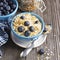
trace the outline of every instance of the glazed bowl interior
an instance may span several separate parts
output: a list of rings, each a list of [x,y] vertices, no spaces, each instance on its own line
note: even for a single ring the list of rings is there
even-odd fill
[[[18,16],[21,14],[25,14],[29,13],[34,16],[36,16],[39,20],[41,22],[42,26],[41,32],[40,32],[36,35],[29,37],[31,36],[27,37],[19,35],[14,31],[13,26],[13,21],[16,19],[14,19],[16,16],[12,19],[11,25],[11,29],[13,33],[16,37],[21,39],[21,37],[23,41],[24,39],[27,40],[29,39],[34,40],[34,39],[39,37],[43,32],[45,25],[43,19],[38,15],[32,12],[24,12],[17,15]]]
[[[10,18],[8,17],[13,17],[16,13],[18,9],[18,4],[17,0],[12,0],[16,5],[16,9],[11,13],[7,15],[1,16],[0,15],[0,20],[6,20]]]

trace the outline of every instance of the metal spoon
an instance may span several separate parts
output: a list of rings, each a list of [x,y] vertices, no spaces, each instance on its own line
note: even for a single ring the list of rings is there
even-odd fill
[[[33,48],[34,46],[34,41],[32,41],[31,44],[31,46],[27,48],[23,51],[21,52],[20,57],[26,57]]]
[[[20,57],[26,57],[29,53],[34,47],[34,42],[38,39],[34,40],[31,42],[31,46],[27,48],[23,51],[21,52]],[[46,25],[47,31],[42,33],[44,34],[42,35],[48,35],[46,34],[50,33],[51,29],[52,31],[52,26],[50,25]]]

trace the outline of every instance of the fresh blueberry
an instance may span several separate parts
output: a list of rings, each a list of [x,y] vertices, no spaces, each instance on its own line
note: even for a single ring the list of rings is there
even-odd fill
[[[3,10],[3,14],[6,15],[6,10]]]
[[[28,37],[29,35],[30,37],[30,31],[28,30],[24,32],[24,36]]]
[[[19,18],[24,19],[24,16],[22,16]]]
[[[4,3],[3,8],[6,8],[8,6],[5,4]]]
[[[6,15],[10,14],[10,12],[5,10],[3,10],[3,14]]]
[[[3,0],[4,3],[8,1],[4,0]]]
[[[3,14],[7,13],[6,12],[6,10],[3,10]]]
[[[38,21],[35,21],[35,24],[38,24]]]
[[[29,29],[31,32],[34,32],[34,27],[32,26],[30,26]]]
[[[7,5],[8,5],[8,2],[3,2]]]
[[[6,11],[7,14],[6,15],[10,14],[10,12],[8,11]]]
[[[21,32],[25,31],[24,30],[24,28],[25,27],[22,26],[18,27],[18,31]]]
[[[7,5],[8,5],[8,2],[5,0],[3,0],[3,3]]]
[[[45,49],[40,49],[38,53],[41,55],[43,55],[45,51],[43,50]]]
[[[16,8],[16,5],[14,3],[11,8],[14,9]]]
[[[0,6],[3,6],[3,2],[0,2]]]
[[[24,24],[25,26],[29,26],[30,25],[29,21],[25,21]]]
[[[8,11],[11,9],[10,6],[7,6],[6,9]]]
[[[16,7],[16,6],[13,2],[12,0],[0,0],[0,11],[2,11],[2,15],[6,15],[12,13]],[[1,12],[0,14],[1,16]]]
[[[5,9],[2,7],[0,7],[0,10],[3,11]]]
[[[11,14],[13,11],[13,9],[11,9],[10,12]]]
[[[43,32],[46,32],[47,30],[48,29],[44,28]]]

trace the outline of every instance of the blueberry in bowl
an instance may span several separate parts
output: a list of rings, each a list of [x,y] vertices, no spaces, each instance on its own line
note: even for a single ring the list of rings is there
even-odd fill
[[[16,13],[18,9],[18,4],[17,0],[0,0],[0,20],[7,20],[11,17],[13,17]]]
[[[17,15],[12,19],[11,26],[11,31],[14,37],[15,37],[19,40],[28,41],[32,40],[36,40],[36,38],[37,38],[43,34],[43,29],[44,31],[45,24],[42,18],[38,15],[32,12],[24,12],[22,13],[21,13]]]

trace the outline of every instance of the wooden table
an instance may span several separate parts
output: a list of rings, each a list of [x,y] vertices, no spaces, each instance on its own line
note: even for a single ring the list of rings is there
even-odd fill
[[[37,51],[39,51],[41,47],[44,48],[47,46],[49,50],[50,48],[50,52],[51,51],[55,54],[48,59],[51,60],[60,60],[60,39],[59,41],[60,37],[60,32],[59,34],[60,28],[60,0],[44,0],[46,4],[47,8],[47,10],[42,14],[39,10],[35,11],[33,11],[43,17],[44,20],[46,24],[52,24],[52,28],[53,28],[51,33],[49,34],[45,43],[39,47],[36,48],[32,50],[28,56],[24,58],[20,58],[19,55],[22,50],[25,50],[23,48],[19,47],[15,44],[13,43],[11,39],[6,43],[3,47],[5,51],[3,58],[1,59],[0,60],[40,60],[41,55],[40,57],[37,53]],[[43,58],[43,60],[44,60],[44,59]],[[47,60],[47,59],[46,58],[46,60]]]

